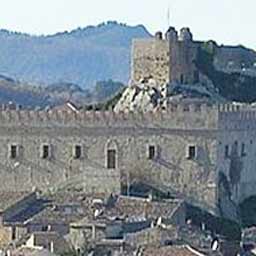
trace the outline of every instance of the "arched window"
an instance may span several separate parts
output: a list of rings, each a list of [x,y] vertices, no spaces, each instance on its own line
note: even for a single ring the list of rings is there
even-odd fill
[[[116,169],[117,167],[117,157],[118,153],[117,146],[116,142],[112,141],[109,141],[106,145],[105,153],[106,155],[106,168],[109,169]]]

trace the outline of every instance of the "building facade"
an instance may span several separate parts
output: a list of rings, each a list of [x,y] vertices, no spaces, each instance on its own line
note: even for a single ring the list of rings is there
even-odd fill
[[[248,197],[255,194],[256,177],[255,172],[256,161],[255,156],[256,150],[255,141],[256,111],[232,106],[212,106],[192,104],[188,105],[177,104],[169,107],[167,111],[158,111],[151,113],[117,113],[110,111],[106,112],[68,111],[64,110],[42,111],[8,110],[0,111],[0,156],[2,185],[0,189],[6,191],[28,191],[36,187],[43,190],[50,189],[62,189],[71,187],[82,190],[88,193],[120,193],[121,184],[131,184],[137,180],[145,182],[168,192],[187,197],[193,203],[213,212],[235,217],[236,204]]]

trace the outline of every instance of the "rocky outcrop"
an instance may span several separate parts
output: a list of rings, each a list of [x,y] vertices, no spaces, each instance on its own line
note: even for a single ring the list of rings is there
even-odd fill
[[[163,91],[168,87],[167,85],[159,86],[158,86],[154,80],[151,80],[147,81],[140,81],[142,82],[137,84],[133,82],[130,83],[130,84],[124,92],[115,107],[115,111],[119,112],[120,111],[142,111],[142,112],[154,110],[156,108],[162,105],[162,104],[161,100],[164,99]]]
[[[143,112],[152,111],[158,109],[166,109],[170,103],[184,102],[189,101],[217,102],[223,103],[226,100],[220,96],[217,91],[212,84],[203,84],[185,85],[177,83],[165,84],[159,85],[155,80],[151,79],[145,79],[137,83],[131,81],[129,85],[125,90],[120,99],[116,105],[114,109],[116,112],[125,111],[138,111]]]

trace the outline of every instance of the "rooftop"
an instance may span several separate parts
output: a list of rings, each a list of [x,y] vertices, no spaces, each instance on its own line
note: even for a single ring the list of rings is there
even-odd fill
[[[1,191],[0,194],[0,211],[4,211],[8,209],[10,207],[14,205],[18,202],[23,199],[30,194],[32,193],[28,192],[15,192],[5,191]]]
[[[145,219],[156,219],[160,217],[165,218],[171,218],[174,212],[183,204],[182,200],[176,200],[155,201],[151,201],[148,199],[135,197],[119,196],[115,202],[114,206],[106,209],[106,214],[113,217],[116,216],[127,218],[128,222],[129,220],[133,221]]]
[[[67,193],[57,193],[53,195],[45,198],[49,199],[44,210],[33,216],[28,222],[33,223],[69,223],[78,221],[82,219],[87,216],[91,219],[94,213],[94,209],[92,205],[92,200],[93,200],[92,196],[87,195],[83,194]]]

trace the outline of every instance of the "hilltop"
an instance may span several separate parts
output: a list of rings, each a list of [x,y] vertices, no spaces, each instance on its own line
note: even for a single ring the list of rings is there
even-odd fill
[[[112,79],[126,83],[129,79],[130,63],[130,53],[131,43],[133,38],[142,38],[151,36],[144,26],[140,25],[136,26],[130,26],[113,22],[108,22],[94,26],[90,26],[47,36],[36,36],[4,30],[0,30],[0,73],[15,79],[32,83],[51,84],[66,81],[77,84],[83,88],[88,88],[94,86],[96,81]]]

